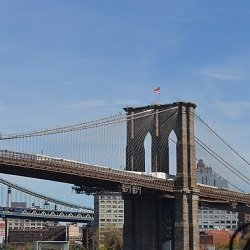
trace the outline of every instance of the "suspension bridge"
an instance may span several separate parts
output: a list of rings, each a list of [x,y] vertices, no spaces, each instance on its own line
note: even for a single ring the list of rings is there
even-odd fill
[[[174,104],[152,105],[136,108],[130,107],[126,108],[124,113],[93,121],[58,128],[7,135],[2,134],[0,140],[0,172],[4,173],[50,180],[74,184],[76,192],[82,192],[93,193],[103,191],[119,191],[123,193],[125,202],[124,249],[162,249],[162,242],[172,240],[173,249],[199,249],[199,229],[197,211],[198,205],[225,207],[239,211],[247,211],[250,204],[250,195],[249,162],[224,140],[199,116],[195,114],[196,105],[192,103],[179,102]],[[196,173],[196,164],[201,158],[212,170],[217,175],[224,179],[228,184],[226,189],[197,184]],[[151,227],[151,231],[145,229]]]

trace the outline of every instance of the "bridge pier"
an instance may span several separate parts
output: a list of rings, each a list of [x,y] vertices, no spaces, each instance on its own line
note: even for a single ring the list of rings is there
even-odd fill
[[[170,244],[173,244],[172,236],[173,222],[173,205],[171,201],[164,200],[159,197],[150,196],[150,195],[141,197],[135,196],[129,196],[125,195],[124,198],[124,208],[125,212],[124,217],[124,250],[157,250],[161,249],[168,250],[172,249]]]
[[[199,234],[198,211],[198,195],[196,171],[195,153],[194,130],[194,110],[196,106],[191,103],[179,103],[179,111],[175,130],[177,137],[177,171],[175,183],[175,221],[175,249],[181,249],[198,250],[200,249],[199,242]]]
[[[198,250],[200,249],[199,242],[199,232],[198,215],[197,217],[198,211],[198,195],[190,193],[177,193],[175,196],[175,214],[174,235],[175,249],[177,250],[181,249]]]

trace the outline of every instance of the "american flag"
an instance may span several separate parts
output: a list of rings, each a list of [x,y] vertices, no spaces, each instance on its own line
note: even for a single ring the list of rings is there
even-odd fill
[[[155,87],[154,90],[155,95],[156,94],[160,94],[160,87]]]

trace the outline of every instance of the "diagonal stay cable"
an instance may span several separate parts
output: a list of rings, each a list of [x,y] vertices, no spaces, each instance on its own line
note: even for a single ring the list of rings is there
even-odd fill
[[[238,187],[229,181],[224,178],[216,172],[213,170],[212,169],[212,173],[216,175],[225,181],[237,190],[243,193],[245,192]],[[197,161],[199,160],[197,159],[196,159]]]
[[[246,163],[250,166],[250,163],[242,156],[234,149],[221,137],[206,123],[201,119],[201,117],[196,114],[195,115],[209,130],[218,138],[229,148],[239,157]]]
[[[239,172],[235,168],[228,163],[222,158],[218,155],[211,149],[201,142],[201,144],[199,141],[195,140],[199,146],[200,146],[207,152],[217,160],[224,166],[229,170],[236,175],[242,180],[246,183],[250,185],[250,179],[247,177],[243,175],[239,174]],[[227,166],[226,164],[227,164],[231,167],[233,168],[232,169]]]
[[[224,178],[216,172],[213,170],[212,171],[212,172],[224,180],[236,189],[241,192],[245,192],[239,188],[229,181]],[[173,142],[175,144],[176,144],[176,140],[175,142],[172,138],[169,137],[169,140]],[[215,156],[213,155],[209,152],[206,150],[213,158]],[[197,157],[196,160],[197,161],[198,161]],[[217,160],[219,159],[214,158]]]

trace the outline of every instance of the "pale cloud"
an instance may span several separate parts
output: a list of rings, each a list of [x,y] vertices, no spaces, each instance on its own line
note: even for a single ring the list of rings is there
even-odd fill
[[[82,101],[74,103],[71,104],[70,107],[77,108],[82,108],[80,109],[84,108],[85,109],[94,108],[107,106],[107,102],[104,100],[89,100],[85,101]]]
[[[243,117],[247,115],[248,117],[250,108],[250,102],[223,102],[219,101],[215,104],[217,109],[225,116],[226,116],[231,119],[238,119]]]
[[[250,76],[249,68],[250,64],[250,51],[242,51],[241,53],[237,53],[228,58],[225,58],[224,61],[219,62],[215,63],[212,65],[208,65],[201,69],[196,71],[195,73],[200,75],[218,80],[231,81],[248,80]]]
[[[244,75],[240,72],[230,69],[215,67],[214,68],[210,68],[199,71],[201,72],[196,72],[200,75],[207,76],[213,78],[215,78],[219,80],[226,80],[231,81],[236,80],[240,80],[244,79]]]
[[[123,106],[134,105],[138,104],[138,101],[134,100],[124,99],[125,100],[120,99],[114,100],[102,99],[104,100],[99,99],[101,100],[86,100],[70,104],[69,106],[72,108],[87,109],[93,108],[97,108],[111,106]]]

